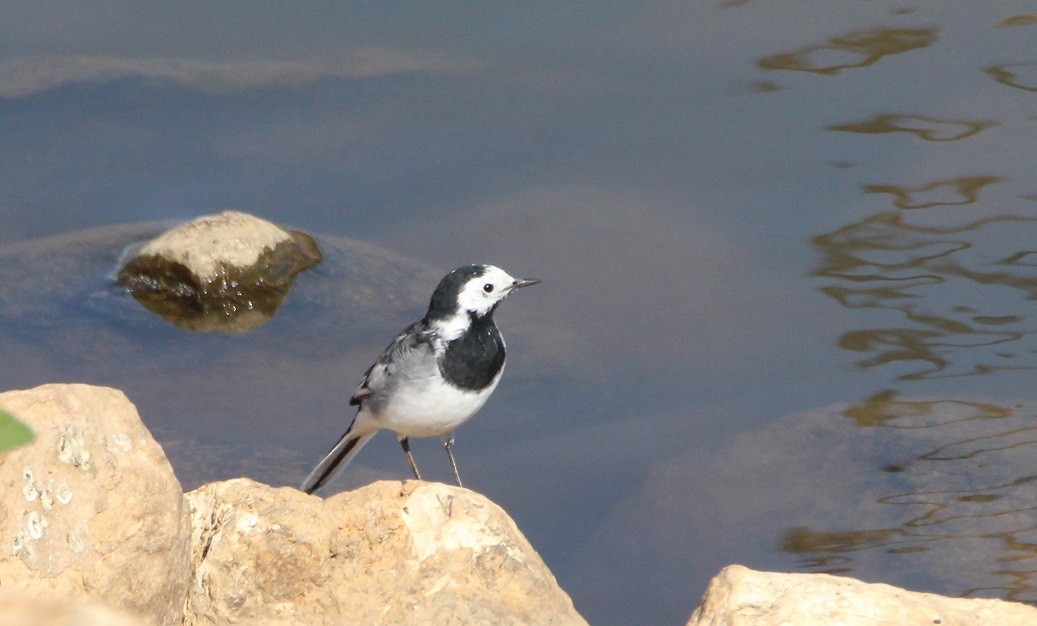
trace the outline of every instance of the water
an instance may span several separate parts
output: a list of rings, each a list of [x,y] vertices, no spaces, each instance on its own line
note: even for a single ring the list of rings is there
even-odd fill
[[[45,13],[31,6],[0,9],[0,230],[2,387],[20,388],[53,381],[82,381],[124,388],[165,447],[185,487],[243,474],[275,484],[296,484],[346,426],[348,398],[369,363],[400,328],[421,315],[435,281],[454,266],[478,260],[545,281],[505,302],[497,319],[510,345],[508,370],[495,396],[457,435],[455,453],[467,484],[506,507],[592,624],[684,623],[712,574],[728,562],[788,571],[831,571],[923,590],[1034,601],[1034,402],[1037,184],[1032,173],[1037,141],[1037,30],[1028,4],[876,2],[729,2],[446,8],[242,8],[189,10],[144,3],[101,13],[82,5]],[[329,260],[301,277],[273,322],[240,336],[187,334],[150,315],[107,282],[121,248],[166,223],[228,208],[245,210],[317,236]],[[393,436],[383,435],[369,445],[333,488],[408,474]],[[430,478],[450,481],[450,468],[437,441],[420,441],[414,451]]]

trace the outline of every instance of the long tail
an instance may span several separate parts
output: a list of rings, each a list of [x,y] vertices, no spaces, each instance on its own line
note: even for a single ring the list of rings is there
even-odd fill
[[[330,451],[317,465],[299,487],[302,491],[311,494],[325,484],[341,469],[345,467],[361,448],[373,437],[375,433],[358,434],[353,432],[353,423]]]

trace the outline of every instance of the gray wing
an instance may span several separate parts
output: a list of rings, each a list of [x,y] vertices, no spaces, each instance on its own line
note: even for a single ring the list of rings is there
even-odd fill
[[[431,364],[435,364],[435,352],[426,324],[422,321],[409,326],[390,343],[376,362],[367,370],[361,383],[350,400],[349,405],[360,405],[369,396],[383,393],[400,378],[401,369],[405,367],[414,368],[415,363],[427,361]]]

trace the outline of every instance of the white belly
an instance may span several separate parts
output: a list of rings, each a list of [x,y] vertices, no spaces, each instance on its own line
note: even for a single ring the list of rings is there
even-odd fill
[[[462,391],[438,379],[408,382],[406,389],[396,389],[388,401],[379,405],[377,414],[365,406],[358,418],[373,427],[392,430],[404,436],[423,437],[447,435],[472,416],[484,405],[499,381],[499,376],[486,388],[477,392]]]

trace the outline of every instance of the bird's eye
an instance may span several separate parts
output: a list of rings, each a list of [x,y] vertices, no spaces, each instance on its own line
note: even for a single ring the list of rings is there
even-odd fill
[[[494,289],[494,285],[489,283],[488,283],[483,286],[483,288],[484,292],[488,293],[492,293]]]

